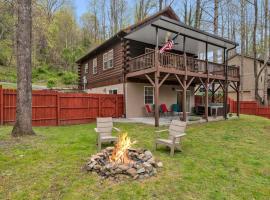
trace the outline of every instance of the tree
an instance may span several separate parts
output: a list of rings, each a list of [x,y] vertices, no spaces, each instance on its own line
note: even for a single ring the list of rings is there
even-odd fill
[[[151,10],[156,7],[156,2],[152,0],[138,0],[138,1],[136,5],[135,14],[135,21],[137,22],[142,20],[147,17]]]
[[[260,95],[259,97],[258,87],[258,83],[259,79],[257,65],[257,41],[256,39],[257,35],[257,30],[258,14],[258,7],[257,0],[254,0],[254,14],[255,12],[254,20],[253,37],[253,50],[254,66],[254,70],[255,86],[255,98],[259,101],[261,102],[262,101]]]
[[[268,49],[270,46],[268,46],[268,38],[269,36],[267,32],[268,32],[268,0],[265,0],[265,4],[264,19],[265,19],[264,24],[264,69],[264,96],[263,94],[264,104],[267,105],[268,105],[268,68],[267,64],[269,60],[269,53]]]
[[[240,73],[240,83],[241,81],[240,88],[240,100],[243,100],[243,76],[244,70],[243,72],[244,62],[245,45],[245,18],[244,13],[245,15],[244,11],[245,7],[245,0],[241,0],[241,5],[240,3],[241,7],[241,56]]]
[[[200,26],[200,18],[201,14],[200,16],[201,8],[201,0],[196,0],[196,4],[195,19],[195,28],[199,28]]]
[[[12,136],[34,135],[35,134],[32,128],[32,87],[31,80],[32,76],[31,67],[31,41],[32,19],[31,15],[32,11],[32,4],[31,0],[18,0],[17,3],[18,14],[17,35],[17,90],[16,113],[16,119],[15,124],[12,131]]]

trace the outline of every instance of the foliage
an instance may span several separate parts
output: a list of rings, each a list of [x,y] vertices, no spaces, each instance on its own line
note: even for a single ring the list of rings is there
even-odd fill
[[[161,146],[154,152],[153,139],[155,138],[154,127],[148,125],[124,123],[115,125],[124,131],[128,132],[130,137],[138,142],[134,146],[146,148],[152,151],[157,160],[161,160],[164,166],[159,172],[157,176],[143,181],[126,180],[116,183],[106,180],[102,180],[95,174],[87,173],[82,169],[87,160],[91,155],[96,153],[96,135],[94,131],[95,124],[54,127],[43,127],[35,128],[38,137],[29,137],[14,139],[10,138],[9,134],[12,127],[7,126],[0,127],[0,169],[1,173],[0,186],[0,199],[135,199],[239,199],[269,199],[270,174],[269,170],[270,162],[270,153],[269,148],[270,138],[269,134],[270,126],[270,120],[252,116],[241,116],[240,119],[216,122],[212,122],[205,124],[195,124],[188,126],[187,135],[183,141],[183,152],[176,152],[174,157],[170,157],[167,149]]]
[[[76,84],[77,84],[77,74],[70,72],[65,72],[62,77],[63,83],[67,85]]]
[[[47,87],[50,88],[52,88],[56,86],[56,84],[57,80],[54,78],[50,78],[47,83]]]

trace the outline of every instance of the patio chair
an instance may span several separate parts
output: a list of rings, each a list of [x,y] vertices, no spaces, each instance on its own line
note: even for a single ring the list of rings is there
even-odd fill
[[[179,104],[172,104],[171,109],[173,113],[175,113],[179,114],[180,112],[180,108]]]
[[[168,115],[166,114],[172,113],[172,110],[168,110],[167,106],[165,105],[167,104],[161,104],[160,107],[161,114]]]
[[[151,116],[154,114],[154,111],[149,104],[146,104],[145,107],[146,114],[150,117]]]
[[[111,117],[106,117],[104,118],[97,118],[97,128],[96,126],[95,131],[98,135],[97,140],[98,152],[99,150],[100,152],[102,143],[109,142],[116,142],[118,137],[112,136],[112,131],[113,129],[117,131],[118,132],[120,132],[120,129],[113,127],[113,122]]]
[[[180,139],[187,134],[185,132],[186,126],[186,122],[184,122],[177,120],[172,120],[171,125],[170,123],[169,129],[156,131],[157,137],[155,143],[155,149],[157,149],[157,145],[160,144],[167,146],[170,148],[170,155],[173,156],[175,148],[181,151],[182,151],[180,144]],[[167,131],[169,132],[169,136],[168,139],[164,139],[160,138],[160,133],[163,132],[167,132]]]

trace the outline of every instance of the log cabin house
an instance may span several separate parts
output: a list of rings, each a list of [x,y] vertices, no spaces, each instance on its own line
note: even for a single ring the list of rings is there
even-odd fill
[[[145,115],[145,104],[153,104],[155,116],[155,125],[159,126],[159,105],[162,103],[166,104],[169,109],[172,104],[179,105],[181,113],[181,119],[187,121],[187,115],[191,110],[194,105],[194,94],[199,90],[205,90],[205,108],[210,105],[207,98],[209,93],[214,94],[217,90],[222,90],[224,94],[224,111],[228,110],[227,105],[227,95],[228,87],[231,86],[237,93],[239,98],[239,69],[234,66],[227,66],[226,58],[229,52],[237,47],[236,43],[209,33],[196,29],[181,22],[171,7],[168,7],[142,21],[141,21],[122,30],[92,50],[84,56],[77,60],[79,79],[79,88],[84,89],[92,93],[97,93],[124,94],[125,102],[125,114],[127,118],[137,117],[141,117]],[[167,42],[167,40],[177,36],[173,48],[169,51],[162,53],[158,50]],[[208,121],[209,110],[205,109],[205,117]],[[224,112],[224,117],[227,118],[227,112]]]

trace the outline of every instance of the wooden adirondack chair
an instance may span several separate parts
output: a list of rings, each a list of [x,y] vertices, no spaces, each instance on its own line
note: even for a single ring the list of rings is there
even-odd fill
[[[157,150],[157,145],[160,144],[167,146],[170,148],[170,155],[173,156],[175,148],[176,148],[181,151],[180,140],[182,137],[186,135],[185,131],[186,127],[186,122],[184,122],[177,120],[172,120],[171,125],[170,123],[169,129],[156,131],[157,135],[157,137],[155,143],[155,147]],[[167,131],[169,132],[169,136],[168,139],[164,139],[160,138],[160,133]]]
[[[113,127],[113,122],[111,117],[107,117],[105,118],[97,118],[97,128],[95,128],[95,131],[98,135],[97,140],[98,152],[99,150],[100,152],[102,143],[109,142],[116,142],[118,137],[112,136],[112,131],[113,129],[117,131],[118,132],[120,132],[119,128]]]

